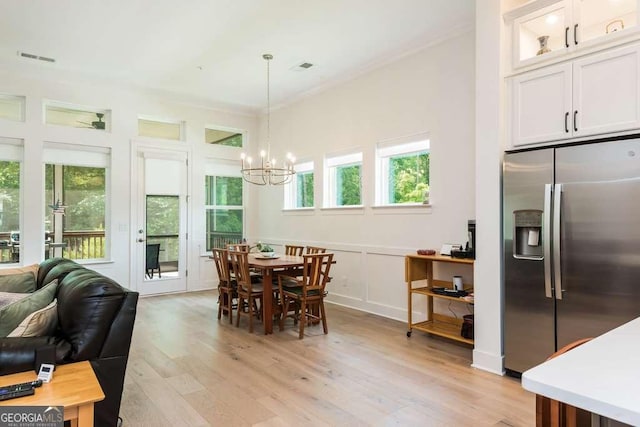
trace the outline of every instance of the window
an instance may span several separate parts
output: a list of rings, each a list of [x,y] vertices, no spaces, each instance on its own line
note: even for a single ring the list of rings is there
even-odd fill
[[[0,118],[17,121],[24,121],[25,97],[21,96],[17,96],[7,95],[0,94]]]
[[[49,254],[72,259],[104,259],[108,256],[106,226],[106,212],[109,153],[107,149],[87,147],[71,147],[65,144],[46,143],[44,152],[45,162],[45,222],[46,244],[49,248]]]
[[[19,244],[20,228],[20,215],[21,201],[20,196],[21,188],[21,164],[23,153],[23,144],[21,140],[4,138],[0,138],[0,263],[20,262]]]
[[[241,177],[237,176],[237,172],[231,172],[233,166],[221,165],[211,165],[207,167],[208,173],[205,177],[205,205],[206,227],[206,250],[209,251],[213,248],[224,248],[227,243],[237,243],[242,240],[244,211],[243,200],[243,181]]]
[[[243,134],[239,132],[216,129],[205,128],[205,143],[210,144],[234,147],[243,147]]]
[[[74,106],[53,102],[48,102],[45,106],[45,124],[92,129],[104,131],[109,129],[110,114],[110,110],[101,110],[86,108],[88,107]]]
[[[146,137],[173,140],[183,140],[183,122],[164,121],[145,118],[138,118],[138,135]]]
[[[361,184],[362,162],[362,152],[332,157],[328,157],[325,162],[325,207],[357,206],[362,204]]]
[[[290,183],[285,186],[285,208],[289,209],[304,208],[309,208],[314,206],[314,163],[312,162],[297,163],[295,166],[296,173]]]
[[[376,171],[377,182],[376,189],[376,205],[393,205],[413,203],[428,203],[429,179],[429,139],[416,139],[408,141],[406,139],[387,142],[378,144],[376,155],[377,162]]]

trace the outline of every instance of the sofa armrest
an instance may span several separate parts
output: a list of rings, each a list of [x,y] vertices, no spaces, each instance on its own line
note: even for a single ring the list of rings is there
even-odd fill
[[[0,338],[0,375],[4,375],[19,372],[29,371],[35,369],[35,353],[37,349],[50,345],[56,346],[56,363],[61,363],[70,351],[70,344],[50,335],[45,337],[22,337]]]

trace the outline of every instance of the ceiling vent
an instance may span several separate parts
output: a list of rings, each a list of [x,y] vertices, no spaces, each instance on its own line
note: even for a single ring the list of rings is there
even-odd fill
[[[312,67],[313,65],[314,64],[307,62],[301,63],[303,64],[298,65],[299,68],[308,69]]]
[[[55,59],[51,58],[23,52],[18,51],[19,56],[24,58],[37,60],[46,62],[51,63],[55,63],[56,61]]]
[[[315,67],[315,64],[308,62],[304,61],[291,67],[290,69],[293,71],[305,71],[313,67]]]

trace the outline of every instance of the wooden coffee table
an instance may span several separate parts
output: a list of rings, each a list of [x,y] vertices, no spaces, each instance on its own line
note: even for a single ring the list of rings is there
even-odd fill
[[[36,394],[8,400],[0,401],[0,406],[64,406],[64,420],[71,420],[71,427],[94,427],[94,403],[103,400],[105,397],[89,361],[75,363],[56,366],[51,383],[46,383],[35,390]],[[22,383],[37,380],[37,375],[34,370],[4,376],[0,376],[0,386]]]

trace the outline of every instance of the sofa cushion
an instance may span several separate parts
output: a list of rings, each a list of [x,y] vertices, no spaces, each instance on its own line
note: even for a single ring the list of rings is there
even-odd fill
[[[36,279],[32,272],[23,272],[14,274],[6,275],[0,274],[0,291],[4,292],[21,293],[26,293],[36,291]]]
[[[49,305],[28,315],[7,337],[36,337],[49,335],[55,331],[58,322],[57,307],[57,301],[55,298]]]
[[[56,280],[25,297],[17,301],[0,308],[0,337],[6,337],[30,314],[45,307],[51,303],[55,297],[58,284]]]

